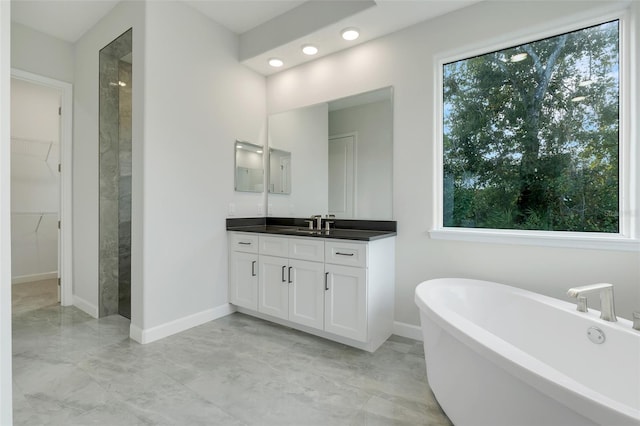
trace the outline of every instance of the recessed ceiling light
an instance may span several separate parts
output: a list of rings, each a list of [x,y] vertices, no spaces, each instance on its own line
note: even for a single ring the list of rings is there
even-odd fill
[[[342,38],[348,41],[356,40],[359,36],[359,30],[355,28],[351,27],[352,28],[347,28],[345,29],[341,32]]]
[[[262,150],[258,150],[257,149],[256,153],[260,154],[264,152]]]
[[[318,53],[318,48],[312,45],[307,44],[302,46],[302,52],[307,55],[314,55]]]
[[[519,53],[521,54],[516,54],[512,56],[511,55],[510,62],[519,62],[525,60],[528,56],[528,54],[526,53]]]
[[[280,67],[284,64],[282,60],[277,58],[270,58],[268,62],[270,66],[275,67]]]
[[[577,96],[573,98],[570,100],[573,102],[579,102],[584,100],[587,98],[584,96]]]

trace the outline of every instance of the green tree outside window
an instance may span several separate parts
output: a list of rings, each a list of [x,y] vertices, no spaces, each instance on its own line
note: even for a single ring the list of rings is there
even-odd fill
[[[444,227],[451,227],[619,233],[619,20],[610,22],[443,65],[443,207]]]

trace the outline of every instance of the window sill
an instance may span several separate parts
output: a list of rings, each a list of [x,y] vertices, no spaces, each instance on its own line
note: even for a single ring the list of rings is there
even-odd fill
[[[626,251],[640,251],[640,240],[611,234],[603,235],[597,235],[586,233],[539,231],[524,231],[457,228],[439,228],[428,231],[431,239],[506,244],[585,249]]]

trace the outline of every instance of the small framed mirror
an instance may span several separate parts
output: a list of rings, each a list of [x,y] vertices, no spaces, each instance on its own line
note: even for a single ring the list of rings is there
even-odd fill
[[[243,141],[235,141],[235,190],[239,192],[255,192],[259,193],[264,191],[264,178],[263,147],[258,145]]]
[[[269,150],[269,186],[268,192],[274,194],[291,194],[291,153],[287,151],[271,148]]]

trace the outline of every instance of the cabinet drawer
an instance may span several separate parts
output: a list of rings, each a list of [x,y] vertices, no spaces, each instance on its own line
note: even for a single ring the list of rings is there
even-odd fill
[[[288,238],[284,237],[277,237],[260,235],[259,240],[259,253],[263,255],[275,256],[282,257],[288,257],[289,251],[289,244]]]
[[[250,253],[258,253],[258,234],[231,233],[231,250],[236,251]]]
[[[311,261],[324,262],[324,241],[316,239],[303,239],[293,238],[289,240],[289,250],[288,257],[294,259],[307,260]]]
[[[325,241],[325,263],[359,267],[367,267],[367,245],[363,244],[344,242],[333,242]]]

